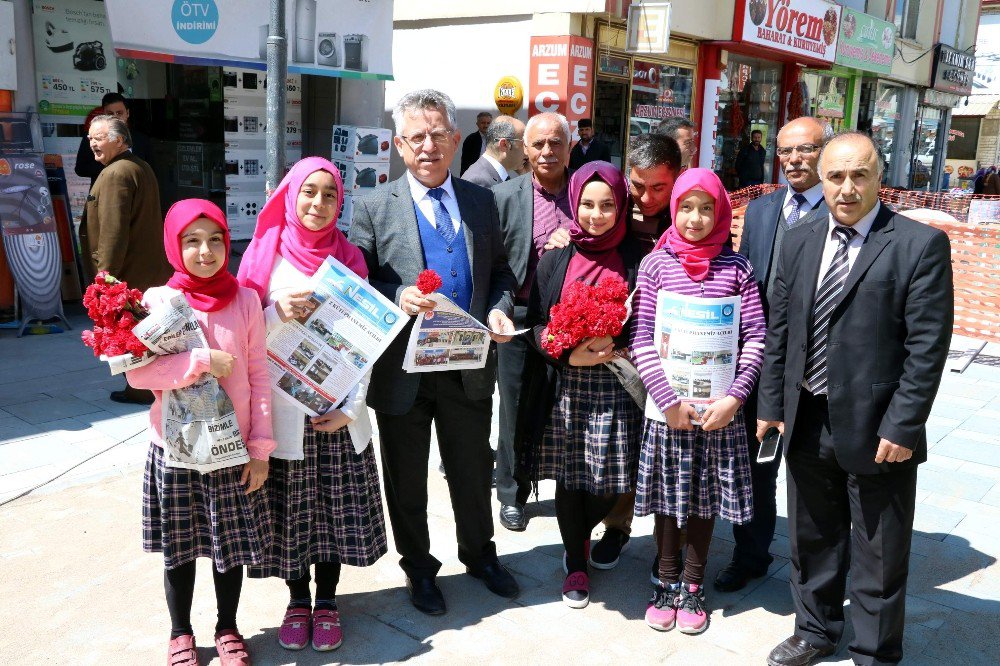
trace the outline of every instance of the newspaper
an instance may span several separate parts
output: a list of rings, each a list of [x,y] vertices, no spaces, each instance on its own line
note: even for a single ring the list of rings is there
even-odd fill
[[[654,340],[663,370],[674,392],[685,402],[694,406],[700,414],[713,402],[725,396],[735,379],[740,325],[740,297],[708,298],[685,296],[660,290],[657,295]],[[648,418],[665,423],[665,418],[651,398],[647,398],[645,412]]]
[[[316,307],[306,317],[286,322],[272,331],[267,338],[270,384],[278,394],[313,417],[324,414],[339,405],[368,371],[406,324],[406,314],[335,258],[329,257],[313,276],[311,282],[313,291],[309,299]]]
[[[163,391],[161,425],[167,466],[193,469],[202,473],[247,463],[249,456],[237,422],[233,403],[214,376],[205,372],[192,384],[184,388]],[[183,294],[178,293],[166,303],[152,309],[149,315],[134,327],[133,332],[155,355],[175,354],[209,346],[189,304]]]
[[[120,374],[146,365],[151,362],[156,358],[156,354],[149,352],[145,352],[142,356],[136,357],[129,353],[113,356],[100,355],[99,359],[108,364],[112,376]]]
[[[605,364],[608,370],[614,375],[640,408],[645,406],[647,398],[647,392],[636,367],[629,356],[627,350],[617,350],[612,359]]]

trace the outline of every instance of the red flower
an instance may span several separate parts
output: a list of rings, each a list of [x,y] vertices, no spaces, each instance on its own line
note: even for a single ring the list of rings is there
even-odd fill
[[[416,286],[423,295],[428,295],[435,292],[442,286],[443,282],[437,272],[431,269],[424,269],[418,276],[416,282]]]
[[[562,299],[550,309],[549,326],[542,331],[542,349],[557,359],[567,350],[574,348],[585,338],[615,336],[621,333],[627,310],[625,306],[629,294],[627,283],[618,276],[604,277],[596,286],[588,285],[582,282],[576,282],[570,285]]]
[[[83,300],[89,316],[94,322],[93,331],[83,331],[81,337],[84,344],[94,349],[95,356],[115,356],[129,353],[140,357],[147,349],[131,331],[136,323],[149,314],[141,303],[142,293],[138,290],[129,288],[127,284],[102,271],[98,273],[93,284],[88,286]]]

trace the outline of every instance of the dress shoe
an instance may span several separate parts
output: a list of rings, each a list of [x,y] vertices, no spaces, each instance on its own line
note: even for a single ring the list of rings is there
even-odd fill
[[[714,583],[715,589],[721,592],[730,592],[739,590],[745,587],[750,579],[762,577],[767,573],[766,569],[762,571],[752,571],[745,568],[734,561],[732,561],[718,573]]]
[[[499,519],[502,526],[509,530],[518,532],[526,530],[527,522],[524,505],[516,504],[511,505],[501,504],[499,515]]]
[[[490,591],[499,596],[510,599],[517,597],[519,593],[519,587],[516,581],[510,573],[497,559],[477,569],[467,568],[467,572],[474,577],[482,580]]]
[[[821,649],[813,646],[798,636],[793,635],[774,648],[770,653],[767,659],[768,666],[806,666],[815,660],[829,655],[834,652],[834,647],[829,647]]]
[[[446,613],[446,604],[442,593],[433,578],[424,578],[412,579],[407,577],[406,584],[413,606],[418,610],[429,615],[441,615]]]
[[[150,405],[155,401],[151,391],[137,390],[127,390],[112,391],[109,396],[112,401],[118,403],[146,405]]]

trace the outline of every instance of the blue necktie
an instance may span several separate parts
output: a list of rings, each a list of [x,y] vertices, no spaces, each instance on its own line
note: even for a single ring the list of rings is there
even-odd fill
[[[446,191],[442,187],[430,188],[427,193],[433,200],[432,206],[436,225],[436,229],[446,242],[450,246],[454,241],[456,234],[452,219],[448,211],[442,202],[442,198]]]
[[[786,219],[786,223],[789,229],[794,227],[798,223],[801,213],[802,206],[806,203],[806,199],[804,195],[799,192],[792,197],[792,208]]]

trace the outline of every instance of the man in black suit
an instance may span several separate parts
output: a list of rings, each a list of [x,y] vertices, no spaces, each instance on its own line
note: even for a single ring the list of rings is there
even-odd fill
[[[524,141],[525,124],[516,118],[509,116],[499,116],[491,122],[487,130],[487,147],[482,156],[461,175],[462,179],[490,189],[495,185],[518,175],[515,171],[525,160]]]
[[[928,456],[925,426],[946,360],[953,323],[953,289],[949,240],[944,232],[895,214],[877,201],[882,169],[879,151],[869,136],[851,131],[829,140],[818,161],[830,216],[789,231],[779,256],[773,288],[758,406],[758,439],[774,426],[785,436],[792,574],[790,582],[796,613],[795,633],[772,650],[767,661],[773,666],[800,666],[833,652],[843,632],[845,591],[849,592],[854,639],[848,649],[855,664],[895,664],[901,660],[906,591],[918,464]]]
[[[751,135],[751,142],[740,150],[735,161],[735,166],[738,175],[740,187],[763,184],[765,176],[766,149],[761,144],[763,133],[759,130],[752,130]]]
[[[478,160],[485,151],[487,146],[487,142],[486,131],[493,118],[492,114],[488,112],[482,112],[477,115],[476,123],[477,131],[470,134],[462,144],[460,167],[459,173],[463,173],[474,163]]]
[[[434,310],[435,303],[423,296],[414,284],[421,270],[432,268],[444,279],[440,292],[495,331],[512,332],[509,291],[516,285],[501,238],[494,197],[490,191],[449,175],[449,167],[460,140],[453,101],[436,90],[421,90],[404,95],[394,108],[395,145],[408,170],[404,176],[355,201],[350,240],[364,252],[371,284],[411,316]],[[444,614],[447,606],[435,580],[441,564],[431,553],[427,516],[427,479],[431,426],[433,420],[455,516],[459,558],[470,574],[483,580],[490,591],[510,599],[518,594],[518,584],[497,558],[490,504],[490,489],[493,464],[489,441],[496,370],[496,350],[491,348],[484,369],[409,374],[401,369],[410,329],[408,325],[374,365],[367,402],[375,410],[380,438],[386,500],[400,562],[414,607],[428,614]],[[496,342],[507,342],[508,336],[490,334]]]
[[[578,132],[580,139],[573,147],[570,154],[569,165],[570,170],[575,170],[587,163],[593,161],[611,161],[610,152],[608,146],[594,136],[593,125],[591,119],[580,119],[578,123]]]
[[[777,134],[777,151],[781,168],[790,186],[753,200],[746,210],[739,252],[750,260],[761,294],[765,317],[773,290],[776,261],[789,229],[820,219],[826,219],[828,214],[818,169],[819,155],[824,139],[823,125],[814,118],[803,117],[788,122]],[[715,580],[716,589],[727,592],[742,589],[749,579],[764,576],[773,559],[769,552],[775,529],[776,517],[776,483],[780,461],[780,455],[770,462],[756,463],[759,444],[756,438],[756,395],[752,394],[743,407],[750,447],[754,505],[753,518],[749,523],[733,526],[735,546],[731,562],[719,572]]]

